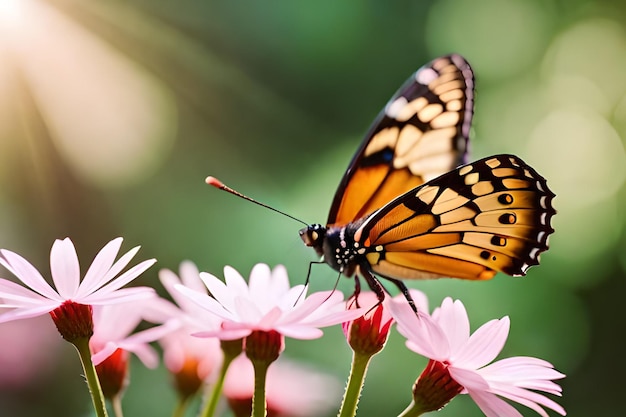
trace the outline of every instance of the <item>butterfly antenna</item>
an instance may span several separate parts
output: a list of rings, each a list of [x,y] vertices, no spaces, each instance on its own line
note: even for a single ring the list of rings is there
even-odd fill
[[[210,185],[239,197],[253,203],[283,215],[296,221],[308,227],[309,224],[297,218],[270,206],[253,199],[227,186],[217,178],[210,176],[204,181],[209,185]]]

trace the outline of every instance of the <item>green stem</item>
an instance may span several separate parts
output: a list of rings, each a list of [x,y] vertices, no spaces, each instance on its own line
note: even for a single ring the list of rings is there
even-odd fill
[[[373,355],[365,355],[354,352],[352,362],[350,374],[342,402],[338,417],[355,417],[358,403],[360,397],[369,363]]]
[[[418,417],[424,414],[424,410],[420,407],[416,405],[415,401],[412,401],[410,405],[397,417]]]
[[[228,369],[231,363],[237,355],[233,356],[229,355],[225,351],[225,355],[218,379],[215,383],[208,401],[206,403],[204,408],[200,414],[200,417],[213,417],[215,413],[223,388],[225,377]]]
[[[188,396],[184,398],[183,397],[179,397],[179,399],[172,415],[172,417],[184,417],[187,406],[192,396]]]
[[[122,408],[121,395],[115,395],[111,400],[112,405],[115,417],[123,417],[123,412]]]
[[[78,351],[83,368],[85,376],[92,399],[95,412],[97,417],[108,417],[106,407],[99,380],[95,368],[91,359],[91,354],[89,346],[89,338],[81,338],[74,339],[72,343]]]
[[[252,410],[251,417],[266,417],[267,413],[266,406],[266,384],[267,372],[271,363],[270,361],[262,360],[252,360],[254,371],[254,393],[252,403]]]

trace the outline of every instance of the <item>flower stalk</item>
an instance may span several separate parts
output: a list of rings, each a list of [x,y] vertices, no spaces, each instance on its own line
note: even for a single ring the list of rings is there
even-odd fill
[[[93,406],[97,417],[108,417],[106,409],[105,401],[95,367],[92,361],[88,338],[77,338],[72,343],[78,351],[83,368],[85,376],[92,399]]]
[[[209,398],[205,406],[200,414],[201,417],[213,417],[215,413],[218,403],[222,393],[225,379],[228,369],[233,360],[242,352],[242,339],[238,339],[236,340],[225,340],[221,341],[221,345],[224,356],[223,363],[218,378],[213,387]]]
[[[354,350],[350,373],[346,388],[339,412],[337,417],[355,417],[364,382],[366,373],[373,354],[367,354],[355,351]]]

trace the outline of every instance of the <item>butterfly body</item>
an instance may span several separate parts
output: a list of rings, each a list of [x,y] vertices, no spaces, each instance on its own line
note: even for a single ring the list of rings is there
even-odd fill
[[[474,78],[470,65],[458,54],[438,58],[418,70],[394,95],[373,124],[351,162],[335,194],[326,225],[314,224],[300,230],[300,235],[306,245],[314,248],[328,265],[348,277],[362,275],[382,300],[384,293],[376,274],[397,284],[411,302],[402,280],[450,277],[473,280],[491,279],[498,271],[516,276],[524,275],[529,267],[539,263],[539,254],[548,249],[548,237],[553,231],[550,222],[556,212],[552,206],[553,193],[549,190],[545,179],[518,157],[511,155],[494,155],[467,165],[467,146],[473,110]]]

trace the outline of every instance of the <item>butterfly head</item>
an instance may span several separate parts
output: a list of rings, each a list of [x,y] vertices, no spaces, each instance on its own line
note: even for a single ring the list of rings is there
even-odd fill
[[[306,246],[313,247],[320,256],[324,255],[323,254],[323,245],[324,239],[326,235],[326,228],[320,224],[313,224],[299,230],[299,234],[301,238]]]

